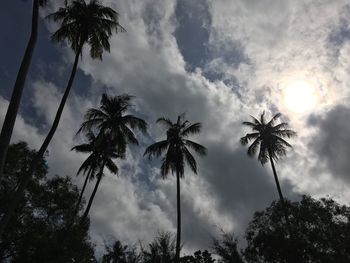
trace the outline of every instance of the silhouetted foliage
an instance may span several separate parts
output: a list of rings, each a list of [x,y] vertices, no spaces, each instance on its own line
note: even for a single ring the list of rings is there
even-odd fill
[[[194,253],[193,257],[192,255],[182,257],[180,261],[182,263],[214,263],[215,261],[216,260],[212,258],[211,253],[210,253],[206,250],[203,251],[199,250],[195,252]]]
[[[47,167],[43,159],[34,176],[31,180],[25,193],[22,198],[21,206],[17,208],[15,216],[11,221],[6,231],[0,244],[0,262],[6,259],[10,262],[55,262],[59,263],[64,262],[95,262],[94,251],[88,237],[88,230],[89,224],[79,224],[74,212],[74,205],[79,193],[76,187],[71,182],[70,177],[54,177],[51,179],[46,179]],[[28,148],[26,143],[21,142],[10,146],[5,167],[5,172],[9,175],[2,183],[3,189],[7,189],[8,185],[17,185],[19,176],[22,177],[36,153]],[[11,191],[0,191],[1,212],[2,214],[11,196]]]
[[[213,248],[214,252],[221,258],[218,261],[218,263],[243,263],[243,261],[242,257],[239,252],[237,247],[238,241],[234,238],[233,234],[231,234],[223,233],[220,239],[214,238],[213,241]]]
[[[162,232],[164,233],[159,233],[151,243],[144,249],[142,247],[142,252],[143,262],[146,263],[170,263],[174,262],[176,246],[175,248],[175,241],[171,234],[166,232]]]
[[[134,247],[130,247],[126,245],[122,245],[121,241],[116,241],[113,245],[112,247],[106,246],[106,254],[103,256],[102,263],[141,263],[141,255],[137,253],[135,248]]]
[[[131,102],[132,96],[126,94],[117,96],[110,96],[102,93],[101,104],[99,108],[90,108],[85,115],[84,122],[82,123],[78,133],[84,132],[87,137],[89,142],[72,148],[81,152],[91,153],[90,155],[82,165],[78,171],[90,171],[89,177],[93,177],[93,173],[97,171],[97,181],[83,216],[84,220],[87,216],[91,205],[103,175],[103,171],[105,167],[112,173],[117,174],[118,168],[112,160],[114,158],[124,158],[128,144],[133,144],[138,145],[138,141],[134,133],[136,129],[146,134],[147,130],[147,123],[142,119],[128,113],[131,107]],[[86,184],[84,183],[84,188]]]
[[[113,159],[124,157],[117,152],[115,144],[107,137],[103,135],[95,136],[93,132],[90,132],[86,135],[89,141],[89,142],[84,144],[78,145],[72,148],[81,152],[90,152],[89,156],[82,165],[79,170],[84,169],[89,170],[90,174],[89,173],[90,178],[98,177],[96,183],[82,218],[83,221],[87,217],[96,193],[101,180],[104,175],[104,171],[105,167],[113,174],[117,174],[119,170]],[[86,185],[88,177],[87,177],[84,184],[83,188],[79,197],[78,202],[76,209],[78,209],[83,193],[84,188]]]
[[[256,213],[246,232],[246,237],[248,244],[244,252],[245,256],[249,262],[260,262],[281,263],[288,262],[289,253],[297,253],[302,257],[301,262],[318,263],[341,263],[350,262],[350,207],[340,205],[331,198],[316,200],[308,196],[304,196],[300,202],[286,202],[289,211],[291,216],[290,219],[292,231],[297,234],[297,238],[292,243],[286,238],[285,225],[281,220],[283,213],[283,208],[279,202],[274,202],[264,211]]]
[[[100,107],[98,108],[90,108],[85,115],[84,120],[78,132],[88,133],[92,131],[96,131],[99,137],[105,136],[114,144],[119,154],[124,155],[128,144],[138,145],[138,141],[134,132],[138,130],[143,133],[147,133],[147,123],[142,119],[128,113],[132,106],[131,101],[133,97],[127,94],[115,96],[109,96],[104,93],[101,98]]]
[[[275,125],[276,120],[282,115],[279,113],[275,114],[270,121],[266,122],[265,117],[265,113],[263,112],[260,117],[260,121],[256,118],[251,116],[253,121],[254,122],[243,122],[243,124],[251,128],[255,132],[246,134],[240,141],[244,145],[248,144],[253,139],[253,143],[248,147],[248,155],[253,157],[259,148],[258,160],[263,164],[264,164],[270,160],[274,160],[277,161],[280,157],[286,155],[286,147],[293,147],[287,142],[282,138],[290,138],[296,136],[295,132],[289,129],[287,129],[288,125],[287,123],[282,123]]]

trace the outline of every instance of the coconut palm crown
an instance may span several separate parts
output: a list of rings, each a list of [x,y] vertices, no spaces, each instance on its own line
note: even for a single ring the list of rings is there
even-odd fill
[[[293,147],[283,138],[290,138],[296,136],[296,133],[292,130],[287,128],[288,124],[283,122],[276,125],[275,124],[277,120],[281,115],[281,113],[275,114],[271,120],[267,122],[265,119],[265,111],[260,115],[260,119],[251,116],[253,122],[243,122],[242,124],[250,127],[253,131],[253,133],[249,133],[240,139],[241,143],[244,145],[248,144],[251,141],[253,141],[249,147],[247,152],[249,156],[253,157],[258,150],[258,160],[263,164],[269,161],[270,158],[275,161],[286,154],[286,149]]]
[[[109,38],[112,36],[113,30],[117,31],[126,31],[118,22],[118,13],[111,8],[102,5],[96,0],[91,0],[88,4],[83,0],[75,0],[68,4],[46,17],[56,22],[61,22],[61,26],[52,36],[52,40],[56,42],[62,42],[67,40],[74,52],[81,54],[83,43],[88,43],[90,47],[90,54],[92,58],[102,59],[103,50],[110,52],[110,47]]]
[[[103,139],[96,135],[91,131],[85,134],[88,141],[89,142],[74,146],[72,149],[77,152],[89,154],[89,155],[85,160],[77,171],[77,175],[82,174],[86,177],[76,205],[76,211],[78,211],[80,206],[85,189],[89,180],[92,181],[95,177],[99,171],[102,163],[105,158],[104,156],[108,156],[106,165],[112,173],[117,173],[117,170],[111,158],[124,158],[124,156],[117,155],[114,151],[114,149],[110,149],[110,145],[105,149],[102,148],[103,144]],[[109,153],[105,153],[106,149]]]
[[[151,160],[154,157],[159,158],[165,151],[166,153],[162,159],[161,174],[164,179],[170,171],[173,173],[178,173],[180,177],[184,177],[184,171],[185,163],[187,163],[193,172],[197,174],[197,164],[195,159],[189,149],[193,150],[201,156],[205,156],[207,151],[205,147],[187,138],[190,135],[199,133],[201,129],[201,123],[191,123],[184,119],[184,115],[180,115],[174,124],[170,119],[162,117],[155,121],[163,125],[167,128],[167,139],[154,143],[147,148],[144,154],[148,156]]]
[[[131,104],[132,96],[126,94],[115,96],[110,96],[104,93],[101,98],[101,106],[98,108],[92,108],[88,110],[84,117],[85,121],[82,123],[78,133],[84,132],[88,132],[91,130],[97,130],[99,134],[103,134],[113,141],[118,149],[118,153],[121,155],[125,154],[126,147],[129,143],[137,145],[139,144],[133,129],[138,129],[143,133],[147,133],[147,123],[142,119],[131,114],[127,114],[127,112],[132,105]]]

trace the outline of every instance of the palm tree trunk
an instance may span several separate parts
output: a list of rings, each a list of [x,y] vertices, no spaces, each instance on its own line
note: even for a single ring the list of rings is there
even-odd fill
[[[38,32],[39,3],[39,0],[33,0],[32,15],[32,25],[30,38],[27,45],[24,56],[21,63],[17,76],[5,118],[3,124],[0,136],[0,181],[3,176],[3,171],[5,163],[8,147],[9,146],[19,108],[22,95],[26,78],[31,61],[34,51],[37,40]]]
[[[80,193],[78,201],[75,208],[75,212],[77,213],[79,209],[79,206],[82,200],[83,194],[85,190],[88,180],[92,172],[92,168],[90,168],[87,175],[86,174],[86,178],[84,182],[83,187]]]
[[[269,157],[274,176],[275,181],[277,188],[280,200],[281,203],[284,211],[284,217],[286,221],[286,225],[289,236],[290,236],[291,242],[294,243],[296,239],[295,233],[292,231],[291,224],[289,220],[289,217],[286,203],[282,193],[277,174],[272,156],[271,151],[269,151]],[[287,248],[291,251],[288,253],[288,257],[287,262],[296,263],[300,263],[300,257],[298,253],[295,252],[297,251],[292,251],[293,245],[292,246]]]
[[[279,196],[279,198],[284,210],[285,218],[287,225],[290,231],[290,226],[288,214],[285,200],[283,196],[282,192],[278,178],[274,163],[274,160],[273,162],[271,151],[269,151],[269,157],[270,161],[274,176],[275,181]],[[289,234],[291,234],[290,232]]]
[[[274,176],[275,181],[279,196],[280,200],[284,207],[285,202],[281,189],[278,178],[274,163],[273,158],[272,160],[272,156],[269,151],[269,157],[270,161]]]
[[[180,176],[178,172],[176,173],[177,185],[177,231],[176,246],[175,263],[179,263],[180,262],[180,258],[181,240],[181,205],[180,200],[181,202],[180,195]]]
[[[98,176],[97,181],[94,188],[89,200],[88,204],[84,213],[81,219],[81,222],[84,222],[86,219],[88,215],[94,198],[97,191],[97,190],[102,178],[104,166],[105,166],[105,161],[102,166]]]
[[[66,102],[72,86],[77,69],[79,58],[82,48],[82,43],[79,49],[75,56],[75,60],[73,66],[69,81],[64,94],[62,98],[58,109],[52,126],[50,130],[41,147],[35,157],[28,171],[25,176],[21,180],[17,189],[16,189],[11,202],[7,210],[3,216],[0,222],[0,240],[3,233],[7,225],[12,217],[17,206],[21,198],[37,167],[42,160],[45,153],[56,131]]]

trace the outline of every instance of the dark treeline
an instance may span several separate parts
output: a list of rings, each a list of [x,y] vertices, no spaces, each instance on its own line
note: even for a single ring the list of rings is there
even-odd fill
[[[87,262],[132,263],[173,263],[176,253],[176,242],[175,235],[166,232],[157,234],[149,244],[126,244],[118,240],[111,244],[106,244],[106,249],[104,255],[95,256],[94,245],[88,236],[89,226],[89,220],[81,221],[86,200],[82,199],[77,208],[77,202],[79,198],[79,190],[71,181],[70,177],[47,177],[48,167],[44,158],[37,168],[21,201],[21,206],[16,209],[16,213],[4,234],[3,240],[0,244],[0,262]],[[208,247],[188,255],[182,255],[179,262],[186,263],[201,263],[286,262],[291,262],[289,256],[292,251],[302,256],[302,262],[350,262],[350,226],[349,222],[350,214],[350,207],[340,205],[330,198],[317,200],[307,196],[303,196],[300,201],[293,202],[286,200],[284,204],[279,201],[275,201],[264,211],[256,212],[245,233],[246,246],[242,249],[238,245],[238,241],[233,235],[223,234],[217,237],[213,237],[212,244]],[[35,156],[36,152],[28,148],[27,143],[20,142],[10,146],[5,167],[5,178],[1,183],[0,204],[0,214],[5,210],[11,196],[11,192],[5,189],[11,189],[16,186]],[[296,240],[291,240],[285,230],[285,208],[289,215],[291,230],[298,235]]]

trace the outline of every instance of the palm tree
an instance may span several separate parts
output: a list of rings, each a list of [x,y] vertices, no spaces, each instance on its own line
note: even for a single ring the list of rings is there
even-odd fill
[[[52,126],[48,134],[38,152],[37,156],[33,161],[32,165],[27,174],[20,183],[19,187],[17,188],[11,203],[7,211],[1,220],[0,225],[0,238],[18,203],[35,169],[45,153],[49,144],[53,137],[57,128],[67,99],[70,92],[77,69],[79,58],[82,54],[84,44],[90,44],[90,54],[92,58],[102,59],[103,50],[110,51],[109,39],[112,35],[113,29],[117,30],[124,30],[118,21],[118,13],[109,7],[105,7],[96,0],[92,0],[88,5],[84,0],[74,0],[69,5],[67,4],[56,12],[48,16],[48,18],[57,21],[61,21],[61,27],[52,35],[52,40],[58,42],[67,41],[75,53],[75,58],[71,74],[64,94],[62,98]]]
[[[80,203],[81,203],[84,192],[87,185],[87,182],[93,180],[95,176],[98,166],[98,153],[96,150],[96,143],[97,139],[95,135],[92,131],[90,131],[86,134],[87,140],[88,138],[88,143],[84,143],[73,147],[72,150],[83,153],[90,153],[90,154],[87,158],[82,164],[78,170],[77,175],[81,173],[83,173],[86,177],[84,182],[83,187],[80,193],[78,201],[76,205],[76,213],[79,209]]]
[[[94,166],[97,162],[101,169],[97,176],[97,182],[93,194],[94,197],[98,186],[101,180],[104,166],[105,166],[113,173],[113,168],[109,159],[112,157],[117,158],[117,157],[122,158],[125,156],[126,148],[129,143],[138,145],[138,141],[133,130],[137,129],[144,133],[147,133],[147,123],[142,119],[130,114],[126,113],[131,106],[130,102],[133,97],[127,94],[116,96],[108,96],[107,94],[103,94],[101,100],[101,106],[98,108],[92,108],[88,110],[85,116],[85,119],[77,133],[85,132],[88,134],[93,130],[97,131],[98,135],[96,139],[91,136],[89,138],[95,140],[93,147],[95,152],[92,162]],[[82,219],[86,218],[91,205],[92,199],[90,198],[91,202],[89,201],[88,207],[83,215]],[[101,143],[98,141],[106,141],[106,143]]]
[[[0,181],[3,176],[3,171],[5,163],[7,152],[10,142],[12,136],[13,130],[18,112],[26,78],[34,51],[37,39],[38,34],[38,30],[39,6],[45,6],[47,0],[33,0],[32,13],[32,17],[31,34],[18,72],[13,90],[10,101],[0,134]]]
[[[112,174],[118,174],[118,168],[112,159],[120,158],[124,158],[124,155],[120,155],[117,151],[114,143],[110,139],[103,135],[99,134],[93,144],[94,144],[93,154],[92,156],[93,158],[92,163],[94,168],[92,169],[98,168],[99,170],[97,176],[96,174],[97,180],[95,186],[91,195],[89,201],[81,219],[83,223],[87,217],[91,207],[93,201],[104,173],[103,174],[105,166]]]
[[[240,139],[241,143],[244,145],[248,144],[252,139],[253,141],[249,147],[247,152],[249,156],[253,157],[259,148],[258,160],[261,162],[262,166],[269,161],[271,165],[273,172],[276,185],[281,203],[285,204],[284,203],[284,199],[279,182],[277,174],[274,163],[276,161],[282,156],[286,155],[286,148],[292,148],[292,146],[286,141],[282,138],[290,138],[296,136],[296,134],[293,130],[287,129],[288,125],[287,123],[282,123],[275,125],[276,120],[282,115],[278,113],[267,123],[264,116],[265,114],[264,111],[261,115],[259,120],[251,116],[253,121],[254,122],[243,122],[242,124],[250,127],[255,132],[249,133]]]
[[[117,149],[120,154],[125,154],[127,143],[138,145],[138,141],[133,131],[134,129],[138,129],[143,133],[147,133],[147,123],[142,119],[130,114],[125,114],[132,105],[131,104],[132,96],[125,94],[117,96],[109,96],[106,94],[102,94],[101,105],[99,108],[92,108],[88,110],[85,116],[85,120],[82,124],[78,132],[87,132],[96,129],[102,134],[109,137],[111,141],[115,142]]]
[[[181,240],[181,216],[180,193],[180,180],[184,175],[185,161],[194,173],[197,173],[197,163],[190,151],[189,148],[193,150],[201,156],[205,156],[207,151],[205,147],[186,138],[190,135],[199,133],[201,129],[201,123],[191,123],[184,119],[184,115],[179,115],[176,123],[173,123],[169,118],[158,118],[157,123],[163,124],[167,129],[167,139],[154,143],[147,148],[144,155],[148,155],[149,159],[162,156],[161,173],[162,177],[165,179],[170,171],[176,174],[177,184],[177,232],[176,247],[175,262],[179,263]]]

